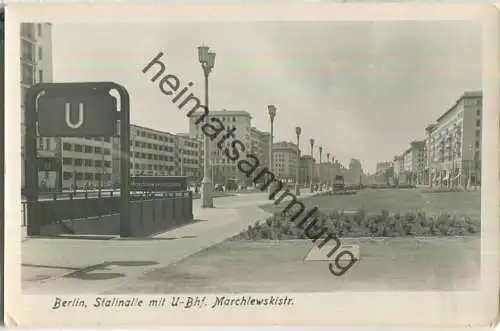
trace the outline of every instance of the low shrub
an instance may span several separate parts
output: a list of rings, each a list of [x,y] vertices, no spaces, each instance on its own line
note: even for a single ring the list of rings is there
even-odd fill
[[[346,213],[337,210],[326,212],[317,211],[315,232],[325,228],[340,238],[345,237],[355,238],[364,237],[397,237],[420,236],[471,236],[480,232],[480,222],[469,217],[446,213],[430,216],[422,212],[390,213],[386,209],[379,213],[366,213],[362,208],[355,213]],[[249,240],[268,239],[272,240],[293,239],[307,239],[303,229],[297,227],[289,221],[292,213],[286,215],[275,213],[263,222],[259,221],[234,237],[233,240]]]

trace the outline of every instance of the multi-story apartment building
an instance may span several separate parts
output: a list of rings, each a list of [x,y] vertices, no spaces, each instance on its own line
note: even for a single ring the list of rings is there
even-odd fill
[[[347,173],[346,174],[346,182],[355,184],[359,184],[362,180],[364,173],[362,165],[360,160],[355,158],[352,158],[349,163],[349,168]]]
[[[186,176],[192,181],[200,182],[202,178],[201,177],[200,148],[199,141],[190,137],[189,133],[180,133],[175,135],[176,147],[176,154],[174,158],[175,163],[177,171],[179,175]]]
[[[404,158],[402,155],[398,155],[394,157],[393,164],[393,170],[394,168],[393,177],[393,182],[397,184],[400,183],[405,183],[406,181],[405,173],[404,168]]]
[[[259,164],[263,167],[269,167],[269,159],[270,139],[271,137],[269,132],[265,132],[258,129],[253,126],[250,131],[251,141],[251,152],[259,158]]]
[[[190,138],[188,134],[181,134],[177,135],[170,133],[136,125],[130,125],[130,172],[132,176],[136,175],[147,176],[187,176],[190,181],[200,181],[200,170],[199,145],[197,140]],[[115,138],[113,145],[113,183],[115,186],[119,184],[120,176],[120,151],[119,139]]]
[[[108,188],[112,187],[112,157],[111,153],[112,145],[111,138],[79,138],[69,138],[67,137],[62,140],[62,147],[61,151],[62,157],[62,188],[64,189],[99,188],[97,187]]]
[[[436,186],[479,185],[481,180],[481,138],[482,116],[482,92],[465,92],[455,103],[451,108],[438,118],[436,123],[429,125],[426,129],[426,172],[429,178],[429,185]]]
[[[273,172],[275,176],[285,182],[295,182],[297,170],[298,167],[300,167],[299,154],[300,156],[299,150],[296,144],[291,142],[278,142],[273,144],[273,159],[272,163],[273,167]]]
[[[25,103],[25,97],[27,89],[36,83],[45,82],[52,82],[53,78],[52,51],[52,25],[49,23],[22,23],[20,29],[20,66],[21,112],[21,142],[22,166],[21,177],[22,187],[24,187],[25,181],[25,175],[24,171],[25,163],[25,146],[24,142],[25,128],[26,123],[24,119]],[[60,143],[56,138],[50,137],[38,137],[37,144],[38,157],[47,158],[60,158]],[[53,176],[42,182],[46,189],[56,189],[60,184],[60,176]]]
[[[313,183],[316,183],[317,179],[316,170],[317,170],[316,161],[313,156],[309,155],[305,155],[300,157],[300,174],[299,176],[301,184],[309,185],[311,182],[311,178]]]
[[[253,126],[250,131],[251,141],[251,153],[255,155],[259,159],[259,163],[260,167],[267,167],[269,170],[269,155],[271,140],[271,136],[269,132],[265,132],[257,129]],[[265,182],[266,179],[263,177],[259,179],[260,184],[261,183]]]
[[[228,159],[224,152],[224,148],[220,149],[217,145],[219,139],[215,139],[210,145],[211,165],[211,171],[212,183],[217,184],[225,184],[227,180],[233,179],[242,184],[251,184],[251,179],[246,177],[237,167],[237,162]],[[226,129],[233,129],[235,138],[243,143],[246,152],[252,152],[251,125],[252,116],[247,111],[237,110],[221,110],[219,111],[210,111],[209,118],[215,118],[219,119]],[[201,129],[203,125],[202,123],[197,125],[196,122],[201,115],[194,114],[190,117],[189,130],[190,137],[199,141],[201,148],[201,159],[202,165],[204,158],[204,145],[203,140],[205,136]],[[226,146],[231,145],[232,139],[226,140]]]
[[[376,165],[376,174],[375,174],[377,179],[382,181],[386,181],[387,170],[388,170],[393,167],[393,163],[390,161],[383,161],[381,162],[377,162]]]
[[[348,169],[342,164],[337,160],[315,164],[315,173],[317,177],[318,182],[325,184],[329,184],[333,183],[334,177],[337,175],[344,175],[344,176],[348,175]]]
[[[424,182],[424,163],[425,141],[412,141],[409,148],[403,153],[403,166],[407,184],[416,185],[422,185]]]
[[[51,158],[58,164],[58,171],[49,176],[48,172],[39,175],[40,190],[64,189],[88,187],[105,187],[111,185],[111,138],[103,138],[65,137],[61,138],[47,137],[37,137],[37,150],[39,158]],[[22,136],[21,143],[22,159],[25,160],[24,149],[25,151],[24,137],[26,124],[24,119],[25,101],[26,92],[29,87],[36,83],[53,81],[52,32],[52,25],[48,23],[22,23],[20,34],[21,60],[21,132]],[[24,170],[25,162],[22,161],[22,187],[25,182]]]

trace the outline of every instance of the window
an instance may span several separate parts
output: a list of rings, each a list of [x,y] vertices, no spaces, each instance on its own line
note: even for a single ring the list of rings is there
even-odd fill
[[[476,148],[479,148],[480,144],[479,140],[478,142],[477,140],[475,143]]]
[[[95,160],[94,164],[96,168],[97,167],[102,167],[102,161],[100,160]]]
[[[22,39],[21,48],[21,56],[22,60],[27,61],[31,63],[35,62],[34,53],[34,44],[30,42],[23,40]]]
[[[25,100],[26,99],[26,95],[28,90],[28,88],[24,87],[22,87],[22,96],[21,94],[22,100]]]
[[[480,127],[481,123],[481,122],[478,118],[476,121],[476,126],[479,127]]]
[[[110,168],[111,166],[111,162],[106,160],[104,162],[104,167]]]
[[[21,23],[21,35],[30,39],[33,39],[35,34],[33,24],[29,23]]]
[[[102,148],[100,147],[95,147],[94,149],[96,154],[97,152],[98,154],[102,153]]]
[[[75,144],[74,149],[75,152],[82,152],[83,150],[83,146],[78,144]]]
[[[480,135],[481,135],[479,130],[476,130],[476,137],[480,137]]]
[[[38,149],[43,150],[43,139],[40,137],[35,138],[37,139]]]
[[[39,77],[39,82],[43,82],[43,71],[41,68],[38,73],[39,74],[38,77],[39,75],[38,79]]]
[[[110,153],[110,149],[108,148],[104,148],[104,153],[105,155],[109,155]]]
[[[85,173],[85,180],[93,180],[93,174],[91,173]]]
[[[32,66],[31,65],[23,64],[22,65],[22,83],[26,85],[32,85],[34,81],[34,70]]]
[[[85,145],[84,149],[85,153],[92,153],[92,146]]]
[[[39,61],[43,60],[43,49],[42,47],[38,47],[38,59]]]
[[[66,165],[72,165],[72,160],[73,159],[69,158],[65,157],[67,158],[63,158],[63,164]]]
[[[63,174],[63,178],[64,180],[68,180],[72,178],[72,173],[70,172],[64,172]]]
[[[51,149],[52,151],[52,148],[51,139],[49,138],[45,138],[45,141],[46,149],[50,151]]]
[[[83,160],[81,159],[74,159],[74,165],[77,166],[82,166],[83,162]]]
[[[87,167],[92,167],[93,161],[92,159],[85,159],[84,161],[84,165]]]
[[[76,172],[75,175],[75,179],[78,180],[82,180],[83,178],[83,173],[79,172]]]
[[[479,109],[477,110],[476,111],[476,115],[479,116],[481,115],[481,110]]]
[[[43,28],[43,25],[41,24],[37,24],[38,30],[38,36],[41,37],[42,37],[42,34],[43,30],[42,32]]]
[[[72,150],[72,145],[69,143],[63,143],[63,150],[70,151]]]

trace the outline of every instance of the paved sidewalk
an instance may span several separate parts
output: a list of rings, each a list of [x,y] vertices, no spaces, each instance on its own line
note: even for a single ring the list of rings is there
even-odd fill
[[[127,239],[114,238],[94,240],[90,239],[66,239],[44,238],[29,239],[22,242],[22,269],[23,291],[30,294],[81,293],[100,293],[112,290],[126,282],[130,282],[147,272],[169,265],[230,238],[257,221],[265,219],[269,214],[256,206],[271,203],[266,193],[253,193],[215,199],[215,209],[201,209],[199,200],[194,202],[193,206],[195,219],[200,221],[165,232],[151,238]],[[313,195],[304,189],[301,198]]]

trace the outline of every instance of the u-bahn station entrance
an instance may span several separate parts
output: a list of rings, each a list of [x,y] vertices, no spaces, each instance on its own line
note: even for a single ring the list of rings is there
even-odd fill
[[[39,235],[44,236],[73,235],[120,236],[120,192],[112,190],[88,190],[86,191],[52,192],[46,194],[41,193],[35,204],[35,213],[36,221],[40,227]],[[149,176],[145,177],[131,177],[130,186],[131,190],[129,199],[128,212],[130,219],[130,237],[147,237],[192,222],[193,216],[192,192],[187,189],[187,177]],[[29,226],[30,219],[26,220]]]
[[[188,189],[187,178],[179,176],[131,177],[129,167],[129,93],[120,85],[110,82],[93,82],[91,83],[54,83],[33,85],[26,94],[25,111],[26,130],[25,135],[25,147],[26,157],[23,214],[28,236],[87,235],[99,235],[129,237],[147,237],[193,221],[193,212],[192,193]],[[41,136],[50,137],[120,137],[120,190],[93,190],[64,192],[60,188],[48,193],[43,190],[43,182],[61,174],[61,163],[56,160],[52,162],[44,162],[37,156],[36,139]],[[117,107],[117,99],[109,93],[113,90],[118,91],[121,107]],[[54,176],[45,176],[54,172]]]

